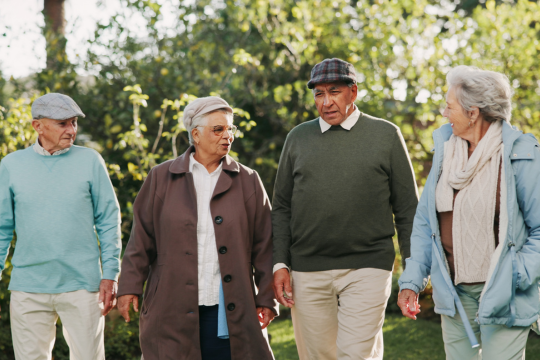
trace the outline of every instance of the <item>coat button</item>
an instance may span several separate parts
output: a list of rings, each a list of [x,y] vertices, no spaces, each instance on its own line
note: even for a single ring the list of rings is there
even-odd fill
[[[222,254],[226,254],[227,252],[227,247],[223,246],[219,248],[219,253]]]
[[[232,276],[230,275],[226,275],[223,280],[227,283],[228,283],[232,280]]]
[[[227,305],[227,309],[230,311],[236,310],[235,309],[235,305],[234,303],[230,303]]]
[[[220,216],[216,216],[215,219],[215,223],[217,224],[221,224],[223,222],[223,218]]]

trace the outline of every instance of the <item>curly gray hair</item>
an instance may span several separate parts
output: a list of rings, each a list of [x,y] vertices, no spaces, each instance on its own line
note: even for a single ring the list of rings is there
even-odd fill
[[[195,116],[191,120],[184,124],[186,128],[188,135],[190,144],[194,146],[194,141],[192,135],[192,130],[200,126],[206,126],[208,122],[208,116],[214,113],[219,112],[225,114],[228,122],[232,124],[233,120],[233,114],[229,111],[224,108],[223,109],[219,109],[203,114]]]
[[[476,67],[462,65],[454,68],[447,74],[447,81],[449,88],[453,87],[458,101],[465,111],[471,111],[473,107],[478,107],[480,113],[487,122],[494,122],[498,120],[510,122],[512,106],[511,99],[513,94],[513,90],[507,76],[501,73],[490,71],[482,70]]]

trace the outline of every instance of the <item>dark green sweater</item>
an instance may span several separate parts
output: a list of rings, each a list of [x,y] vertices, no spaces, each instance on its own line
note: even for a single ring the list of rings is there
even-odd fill
[[[418,197],[412,168],[403,139],[398,127],[387,121],[362,114],[357,123],[348,131],[336,125],[322,134],[318,118],[302,124],[294,128],[288,135],[281,156],[274,191],[272,216],[274,249],[273,264],[284,263],[294,270],[303,272],[342,269],[377,268],[387,270],[392,270],[395,254],[392,238],[397,227],[399,245],[403,260],[410,255],[410,238]]]

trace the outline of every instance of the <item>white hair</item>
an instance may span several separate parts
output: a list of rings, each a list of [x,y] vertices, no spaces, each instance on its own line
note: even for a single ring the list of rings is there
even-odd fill
[[[233,120],[233,114],[229,111],[225,109],[216,109],[216,110],[203,114],[195,116],[188,125],[185,125],[186,129],[188,133],[189,141],[191,145],[194,145],[194,141],[192,135],[192,130],[200,126],[206,126],[208,122],[208,116],[214,113],[219,112],[225,114],[227,118],[228,123],[232,124]]]
[[[485,120],[489,122],[494,122],[498,120],[510,122],[512,106],[511,99],[513,94],[513,90],[507,76],[501,73],[483,70],[475,67],[462,65],[454,68],[447,75],[447,81],[450,90],[453,86],[458,101],[465,111],[471,111],[473,107],[477,107]]]

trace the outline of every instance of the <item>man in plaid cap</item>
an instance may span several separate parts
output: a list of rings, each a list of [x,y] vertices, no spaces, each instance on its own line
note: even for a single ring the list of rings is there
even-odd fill
[[[292,316],[299,356],[301,360],[330,359],[383,359],[382,327],[386,305],[391,291],[392,273],[395,255],[392,237],[397,229],[402,260],[409,257],[410,236],[417,203],[417,192],[411,163],[399,128],[390,122],[362,113],[354,103],[357,97],[356,73],[353,65],[336,58],[326,60],[314,66],[307,86],[312,90],[320,118],[298,125],[288,134],[281,157],[275,184],[272,213],[274,250],[274,291],[279,302],[292,309]]]
[[[36,99],[32,106],[33,126],[39,137],[33,146],[7,155],[0,163],[0,274],[4,267],[14,230],[18,238],[12,261],[13,266],[9,288],[11,295],[10,307],[12,335],[16,359],[50,359],[55,339],[57,318],[61,319],[64,335],[70,350],[70,358],[80,360],[104,360],[104,317],[114,306],[120,263],[119,259],[121,248],[119,206],[102,157],[92,149],[73,145],[77,132],[77,118],[85,116],[77,104],[67,95],[52,93]]]

